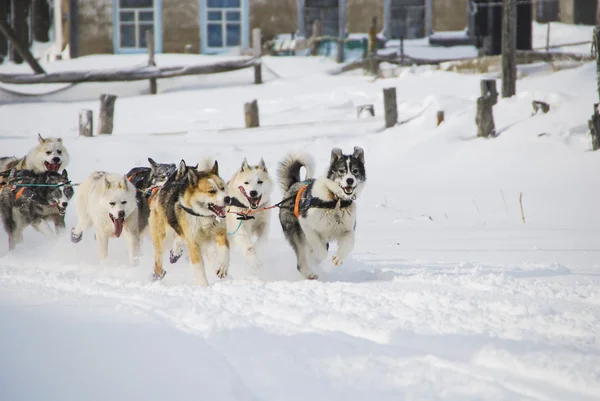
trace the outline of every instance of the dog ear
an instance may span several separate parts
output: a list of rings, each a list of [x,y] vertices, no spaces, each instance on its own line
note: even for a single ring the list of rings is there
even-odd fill
[[[182,159],[179,164],[176,175],[176,179],[179,179],[183,177],[186,171],[187,167],[185,161]]]
[[[258,167],[264,171],[266,172],[267,170],[266,164],[263,158],[261,158],[259,162],[259,163]]]
[[[63,143],[62,142],[62,138],[58,137],[60,138],[57,138],[57,142]]]
[[[46,140],[47,139],[44,139],[38,132],[38,140],[40,144],[44,144]]]
[[[363,164],[365,163],[364,155],[364,151],[362,147],[355,146],[354,149],[353,157],[357,159]]]
[[[110,182],[106,177],[105,175],[104,180],[104,181],[106,189],[111,189],[112,187],[111,183]]]
[[[218,175],[218,162],[215,160],[214,164],[210,172],[211,173],[215,175]]]
[[[64,171],[63,169],[62,176],[63,178],[68,180],[68,174],[66,168]]]
[[[158,165],[159,164],[155,162],[152,158],[148,158],[148,161],[152,167],[157,167]]]
[[[127,186],[128,181],[127,177],[125,174],[119,182],[118,187],[120,189],[127,189],[128,185]]]
[[[197,185],[198,181],[198,177],[195,169],[189,169],[187,173],[187,175],[189,182],[193,185]]]
[[[331,160],[330,164],[334,164],[338,159],[342,158],[343,154],[341,149],[339,148],[333,148],[331,154]]]
[[[242,171],[242,172],[250,169],[250,166],[246,158],[245,157],[242,163],[240,171]]]

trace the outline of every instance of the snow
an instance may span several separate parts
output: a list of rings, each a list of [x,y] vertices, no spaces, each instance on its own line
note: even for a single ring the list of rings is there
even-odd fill
[[[323,58],[276,57],[263,60],[277,75],[264,73],[264,85],[252,85],[252,70],[181,80],[160,80],[158,96],[139,96],[148,83],[83,85],[41,98],[4,97],[0,112],[0,154],[23,155],[36,143],[36,135],[62,136],[71,156],[70,177],[78,183],[96,168],[123,173],[147,160],[195,162],[207,154],[218,158],[223,177],[229,178],[245,157],[254,164],[263,156],[272,173],[285,152],[304,148],[314,154],[320,171],[326,169],[331,148],[339,145],[347,152],[357,145],[365,147],[368,183],[359,203],[356,246],[349,260],[339,269],[325,261],[319,282],[302,280],[274,215],[264,269],[252,272],[236,250],[233,254],[229,277],[221,281],[209,270],[210,288],[197,288],[185,256],[175,265],[165,265],[169,273],[161,283],[150,283],[153,255],[150,239],[144,239],[140,266],[128,267],[125,241],[112,240],[107,263],[99,264],[91,230],[74,246],[66,234],[50,241],[28,228],[24,245],[8,253],[6,233],[0,233],[0,380],[3,400],[189,399],[240,400],[600,400],[600,257],[597,175],[600,159],[590,148],[586,122],[597,99],[594,64],[552,73],[532,73],[518,81],[516,98],[500,99],[493,112],[500,136],[489,140],[475,138],[475,103],[482,75],[457,74],[425,68],[405,69],[398,78],[377,80],[355,73],[332,76],[325,73],[337,65]],[[98,115],[97,89],[120,89],[112,136],[77,138],[77,114],[84,107]],[[142,63],[143,56],[95,56],[55,63],[57,70],[99,65],[107,68]],[[383,131],[382,88],[397,87],[399,120],[415,119]],[[243,130],[243,102],[255,99],[259,102],[261,129]],[[531,116],[531,100],[546,100],[552,108],[548,114]],[[185,63],[188,56],[158,55],[158,64]],[[374,104],[376,117],[356,116],[356,105]],[[66,227],[75,225],[75,207],[69,205]],[[436,128],[436,111],[445,110],[445,122]],[[526,223],[522,222],[519,199],[522,192]]]

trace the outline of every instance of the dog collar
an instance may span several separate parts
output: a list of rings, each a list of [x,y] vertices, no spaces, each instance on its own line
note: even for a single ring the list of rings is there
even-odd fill
[[[208,216],[199,214],[195,212],[191,209],[186,207],[181,204],[179,204],[179,207],[189,214],[198,217],[216,217],[212,215]]]

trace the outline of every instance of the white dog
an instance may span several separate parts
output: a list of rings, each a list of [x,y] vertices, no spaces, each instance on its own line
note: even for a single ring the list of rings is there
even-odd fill
[[[69,162],[69,154],[64,146],[61,138],[44,138],[38,133],[38,145],[31,149],[25,157],[18,159],[14,156],[4,157],[0,158],[0,171],[5,171],[14,168],[18,170],[32,170],[37,173],[41,173],[46,171],[59,172],[66,168]]]
[[[270,219],[270,212],[259,209],[269,205],[272,191],[272,182],[265,163],[261,157],[258,165],[250,166],[245,158],[240,168],[227,183],[228,195],[233,199],[230,208],[231,212],[246,214],[250,212],[254,219],[246,220],[238,220],[238,215],[231,213],[227,214],[227,226],[230,239],[233,245],[242,251],[247,262],[254,269],[260,268],[262,264],[257,255],[256,248],[260,249],[267,242]],[[251,212],[256,210],[260,210],[256,213]]]
[[[112,237],[119,238],[124,230],[128,243],[130,264],[134,265],[138,263],[140,244],[140,238],[138,222],[138,212],[135,195],[136,190],[133,184],[129,182],[125,176],[117,174],[110,174],[102,171],[98,171],[91,174],[78,188],[76,195],[76,207],[78,222],[71,232],[71,239],[75,244],[82,239],[83,232],[92,225],[96,231],[96,238],[100,260],[106,260],[108,252],[108,240]]]

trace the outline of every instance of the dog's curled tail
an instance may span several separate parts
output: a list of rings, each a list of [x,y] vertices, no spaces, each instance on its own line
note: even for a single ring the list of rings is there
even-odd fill
[[[288,154],[283,160],[280,160],[277,171],[277,177],[283,193],[287,192],[292,185],[303,180],[300,174],[302,166],[306,171],[306,175],[304,179],[308,179],[313,177],[314,169],[314,160],[310,154],[302,152]]]

